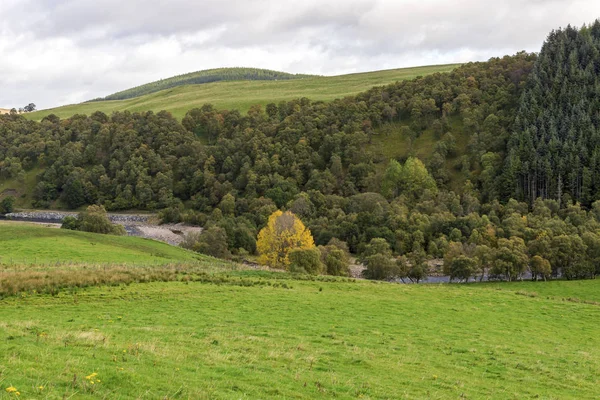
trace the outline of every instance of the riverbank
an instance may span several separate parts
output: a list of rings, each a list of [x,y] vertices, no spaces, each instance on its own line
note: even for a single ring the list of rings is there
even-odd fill
[[[187,234],[192,233],[201,233],[203,228],[181,224],[159,224],[156,214],[121,214],[109,213],[108,217],[113,223],[121,225],[125,228],[128,236],[133,236],[156,240],[177,246],[182,242]],[[68,216],[77,216],[76,212],[56,211],[41,211],[33,210],[31,211],[23,211],[6,214],[2,219],[6,221],[25,222],[40,224],[51,227],[59,228],[64,218]]]

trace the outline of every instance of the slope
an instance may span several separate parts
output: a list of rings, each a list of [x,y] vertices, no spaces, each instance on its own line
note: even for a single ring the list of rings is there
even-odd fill
[[[399,285],[364,282],[321,282],[291,280],[289,275],[253,278],[245,274],[245,284],[161,283],[135,284],[118,288],[101,287],[56,295],[30,295],[0,300],[0,363],[4,366],[0,390],[7,396],[6,388],[15,387],[23,398],[138,398],[146,392],[150,398],[215,399],[266,398],[309,399],[319,398],[420,399],[596,399],[600,372],[600,338],[595,327],[600,314],[599,306],[552,298],[519,295],[517,285]],[[581,282],[555,282],[556,294],[565,298],[574,284],[584,285],[588,291],[598,293],[600,280]],[[545,283],[530,284],[525,288],[544,291]]]
[[[205,257],[164,243],[140,238],[104,235],[59,229],[24,223],[0,222],[0,263],[13,264],[44,264],[61,262],[110,263],[159,264],[174,262],[186,262],[205,259]]]
[[[91,100],[93,101],[110,100],[122,100],[136,97],[179,86],[198,84],[203,84],[222,81],[243,81],[241,80],[254,81],[286,80],[316,77],[315,75],[293,74],[271,70],[252,68],[219,68],[213,69],[198,71],[152,82],[112,94],[102,99]]]
[[[378,71],[327,77],[319,77],[288,80],[266,81],[248,81],[216,82],[199,85],[180,86],[130,99],[83,103],[44,110],[26,114],[28,119],[39,120],[48,115],[54,114],[62,118],[66,118],[76,114],[91,114],[97,110],[109,114],[115,111],[154,111],[167,110],[180,120],[188,110],[210,103],[219,109],[237,109],[244,113],[254,104],[264,105],[304,97],[314,100],[328,101],[359,93],[373,87],[440,72],[447,72],[456,68],[459,64],[450,64]]]

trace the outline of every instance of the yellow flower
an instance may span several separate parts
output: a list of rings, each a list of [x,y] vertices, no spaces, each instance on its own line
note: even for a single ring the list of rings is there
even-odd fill
[[[39,390],[43,390],[44,388],[44,386],[39,386],[38,388]]]
[[[7,388],[6,387],[6,392],[11,393],[16,393],[17,391],[17,389],[15,387],[11,386]]]

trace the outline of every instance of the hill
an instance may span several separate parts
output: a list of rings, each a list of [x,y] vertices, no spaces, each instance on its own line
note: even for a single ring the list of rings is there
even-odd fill
[[[136,97],[179,86],[202,84],[223,81],[270,81],[298,79],[316,77],[315,75],[293,74],[263,69],[249,68],[220,68],[216,69],[204,70],[176,76],[142,85],[112,94],[101,99],[97,99],[92,101],[113,100],[122,100]]]
[[[52,114],[65,118],[78,114],[91,114],[97,110],[109,114],[115,111],[129,111],[133,112],[166,110],[172,113],[177,119],[181,119],[190,109],[209,103],[220,109],[237,109],[244,113],[254,104],[263,105],[305,97],[313,100],[328,101],[356,94],[374,87],[439,72],[448,72],[459,66],[453,64],[388,70],[328,77],[316,77],[286,80],[250,81],[225,81],[193,85],[180,86],[125,100],[96,101],[27,113],[26,118],[39,121],[45,116]]]
[[[33,224],[0,221],[0,264],[48,264],[64,262],[73,263],[96,263],[109,264],[114,263],[147,264],[151,265],[182,262],[196,262],[206,258],[202,256],[164,243],[141,238],[104,235],[45,227]]]
[[[6,109],[0,108],[0,114],[8,114],[10,113],[10,109]]]
[[[28,294],[0,299],[0,357],[4,367],[0,390],[14,387],[25,398],[138,398],[144,394],[152,398],[213,399],[264,398],[310,399],[314,398],[431,399],[591,399],[597,397],[600,372],[600,338],[595,327],[600,316],[600,281],[463,285],[400,285],[344,281],[294,280],[289,274],[244,273],[223,275],[218,284],[195,282],[160,282],[74,290],[53,295]]]

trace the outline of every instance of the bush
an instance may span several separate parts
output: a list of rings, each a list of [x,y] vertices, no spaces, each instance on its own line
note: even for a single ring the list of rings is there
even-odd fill
[[[463,280],[467,282],[469,278],[475,275],[478,271],[478,263],[477,259],[468,257],[463,255],[460,255],[452,260],[450,267],[450,279],[451,281],[456,278],[460,281]]]
[[[319,248],[321,252],[321,260],[325,267],[325,270],[328,275],[339,276],[349,276],[349,260],[348,253],[341,248],[334,244],[332,244],[325,246],[320,246]],[[329,242],[332,243],[333,239]]]
[[[363,272],[363,276],[368,279],[379,280],[388,280],[397,277],[399,274],[399,269],[397,265],[389,255],[383,254],[373,254],[362,260],[366,267],[366,268]]]
[[[227,235],[224,229],[216,226],[212,226],[201,233],[188,233],[181,244],[182,247],[195,251],[199,253],[219,258],[227,259],[231,258],[231,254],[228,249]]]
[[[14,211],[14,207],[15,199],[13,196],[5,196],[0,203],[0,213],[4,214],[8,213],[12,213]]]
[[[347,255],[343,251],[336,248],[329,251],[325,259],[325,263],[326,271],[328,275],[341,276],[349,276],[349,264]]]
[[[427,256],[423,250],[409,253],[406,257],[399,257],[396,261],[398,277],[402,278],[408,278],[412,282],[418,283],[422,280],[427,278],[428,267],[426,262]]]
[[[73,216],[68,216],[64,218],[62,222],[61,229],[78,230],[79,230],[80,226],[80,220]]]
[[[125,230],[123,226],[112,223],[109,219],[106,211],[103,206],[94,205],[87,207],[86,211],[79,214],[79,230],[89,232],[104,234],[121,235],[125,235]]]
[[[321,260],[321,252],[316,248],[309,249],[292,249],[289,254],[290,266],[289,268],[291,272],[297,272],[315,275],[321,274],[324,270],[324,266]]]

